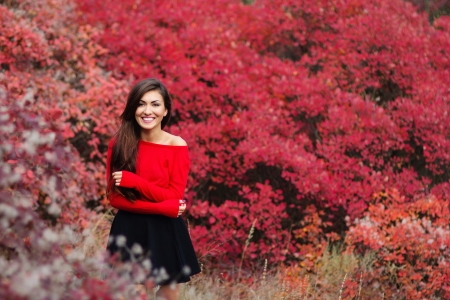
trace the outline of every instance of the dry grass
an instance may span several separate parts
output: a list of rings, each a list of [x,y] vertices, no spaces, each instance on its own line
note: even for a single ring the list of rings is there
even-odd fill
[[[78,247],[81,250],[85,257],[93,257],[99,251],[105,250],[107,243],[112,220],[113,220],[114,216],[111,209],[105,213],[96,215],[90,222],[90,226],[83,232],[83,238],[81,242]]]
[[[226,281],[222,280],[217,276],[204,274],[195,278],[183,288],[182,297],[183,300],[206,299],[210,300],[229,299],[291,300],[298,299],[344,299],[343,295],[346,281],[350,279],[357,280],[359,284],[356,289],[356,299],[358,299],[358,289],[360,297],[361,290],[364,286],[362,280],[363,276],[362,272],[356,272],[362,269],[369,270],[373,256],[358,257],[353,254],[342,252],[340,247],[332,247],[319,259],[316,265],[316,269],[311,275],[300,267],[293,266],[289,267],[276,267],[270,271],[270,264],[267,268],[271,274],[267,275],[262,269],[260,274],[254,274],[255,280],[251,283],[245,283],[237,281]]]
[[[251,280],[247,278],[240,278],[240,274],[235,278],[222,279],[217,270],[205,270],[199,275],[192,278],[191,282],[183,285],[181,291],[181,299],[186,300],[252,299],[289,300],[300,299],[304,300],[315,299],[345,299],[346,281],[351,280],[358,283],[355,289],[356,299],[360,299],[361,292],[364,288],[364,274],[360,270],[369,270],[374,257],[370,255],[363,257],[358,257],[351,253],[343,252],[341,247],[329,247],[317,261],[313,272],[308,272],[300,266],[272,266],[266,262],[259,272],[253,274]],[[78,248],[83,250],[85,257],[93,257],[96,253],[105,249],[110,226],[113,216],[110,211],[93,219],[89,228],[84,234],[84,239]],[[147,299],[154,299],[154,295],[149,295]]]

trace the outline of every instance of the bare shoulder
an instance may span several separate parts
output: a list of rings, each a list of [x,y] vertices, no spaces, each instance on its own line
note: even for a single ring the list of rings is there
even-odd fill
[[[174,136],[172,140],[171,145],[178,146],[187,146],[187,144],[185,140],[178,136]]]
[[[187,144],[185,140],[178,136],[171,135],[170,144],[170,145],[177,146],[187,146]]]

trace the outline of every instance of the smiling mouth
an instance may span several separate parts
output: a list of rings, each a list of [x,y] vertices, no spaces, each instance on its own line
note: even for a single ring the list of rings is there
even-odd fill
[[[142,119],[144,123],[150,123],[156,118],[150,117],[143,117]]]

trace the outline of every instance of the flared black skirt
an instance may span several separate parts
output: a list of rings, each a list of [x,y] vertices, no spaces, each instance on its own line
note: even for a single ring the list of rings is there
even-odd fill
[[[198,262],[186,225],[182,217],[172,218],[160,215],[141,214],[128,212],[119,210],[114,218],[110,232],[110,236],[107,248],[111,255],[115,255],[121,261],[129,261],[133,259],[141,260],[149,257],[151,264],[151,275],[155,280],[156,284],[164,285],[174,283],[179,283],[188,282],[191,276],[200,272],[200,268]]]

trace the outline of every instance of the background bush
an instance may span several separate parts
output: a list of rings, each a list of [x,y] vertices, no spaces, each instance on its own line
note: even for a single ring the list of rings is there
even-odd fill
[[[61,288],[56,294],[91,293],[98,284],[83,256],[68,257],[80,245],[85,230],[108,206],[104,191],[105,152],[129,88],[135,81],[149,76],[163,79],[175,100],[169,132],[184,137],[190,148],[192,164],[186,195],[190,205],[186,216],[198,255],[205,267],[235,273],[241,260],[245,270],[262,269],[266,258],[271,266],[296,265],[313,274],[327,244],[342,243],[351,251],[363,255],[368,251],[376,255],[369,283],[376,294],[416,297],[448,297],[449,223],[445,219],[450,193],[450,132],[449,121],[450,18],[434,12],[447,7],[445,3],[426,8],[402,1],[330,1],[257,1],[249,6],[237,1],[109,1],[107,10],[103,1],[68,0],[0,1],[0,99],[1,166],[0,171],[1,264],[9,270],[2,275],[2,293],[26,298],[37,286]],[[62,271],[71,284],[52,281],[52,267]],[[17,287],[25,275],[35,279],[28,290]],[[242,257],[252,223],[255,230]],[[106,285],[100,292],[107,294],[112,287]],[[119,290],[125,292],[125,278]]]

